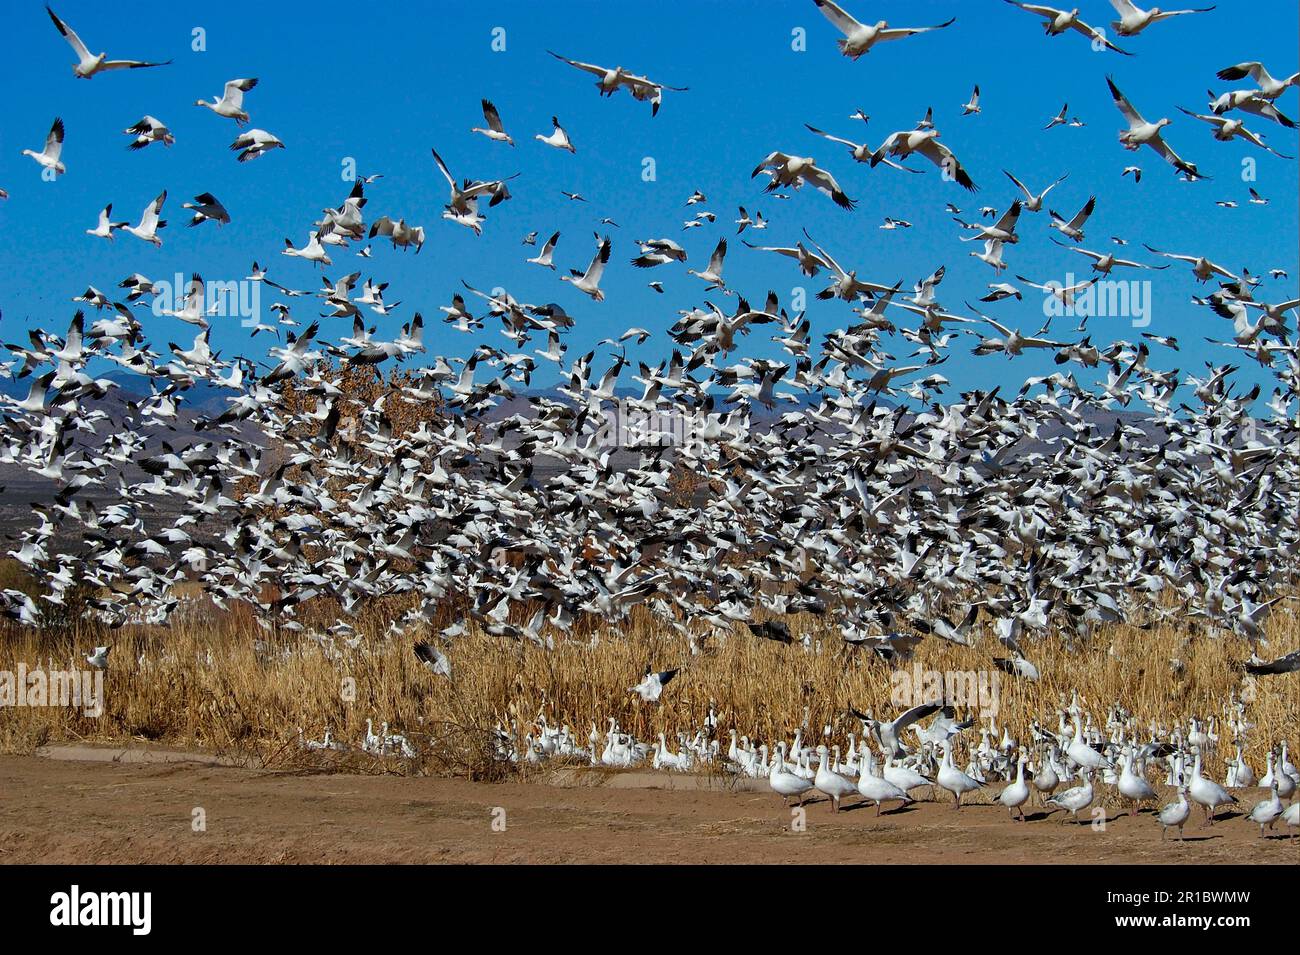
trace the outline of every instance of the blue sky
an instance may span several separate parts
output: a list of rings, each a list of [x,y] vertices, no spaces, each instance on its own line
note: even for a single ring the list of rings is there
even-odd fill
[[[851,0],[844,6],[861,19],[914,27],[958,17],[949,29],[881,46],[855,63],[838,54],[835,30],[809,0],[765,3],[709,2],[658,6],[585,2],[252,4],[98,3],[62,0],[54,8],[93,49],[117,57],[175,59],[172,66],[74,79],[71,51],[37,2],[11,4],[6,20],[10,95],[0,139],[0,184],[12,197],[0,205],[0,340],[16,341],[27,324],[62,332],[86,283],[108,290],[134,270],[158,279],[198,270],[209,279],[242,278],[255,258],[283,285],[315,289],[321,270],[279,254],[286,236],[300,246],[324,206],[339,204],[351,187],[339,175],[345,158],[386,177],[369,188],[368,220],[384,213],[425,225],[429,240],[418,258],[376,239],[371,260],[336,248],[331,279],[357,269],[391,283],[387,298],[405,303],[392,317],[370,319],[389,335],[418,308],[427,316],[429,354],[466,355],[474,342],[437,321],[462,278],[481,289],[504,285],[522,302],[560,302],[576,319],[569,355],[636,324],[663,333],[682,309],[704,302],[703,284],[678,266],[644,273],[629,266],[636,238],[664,235],[682,242],[700,269],[719,236],[728,237],[727,282],[756,303],[773,287],[787,303],[794,286],[821,289],[824,276],[805,280],[791,262],[744,248],[735,236],[738,204],[763,211],[771,227],[744,237],[761,244],[792,245],[805,227],[840,260],[876,282],[911,284],[946,262],[940,302],[959,312],[994,280],[943,207],[953,201],[971,221],[982,204],[1004,208],[1016,194],[1003,167],[1037,190],[1069,171],[1048,204],[1069,217],[1095,192],[1099,201],[1084,246],[1105,251],[1115,233],[1131,240],[1126,251],[1153,263],[1140,244],[1203,254],[1231,268],[1286,268],[1291,279],[1266,282],[1255,297],[1272,301],[1295,296],[1297,272],[1297,166],[1239,141],[1224,145],[1176,106],[1207,112],[1205,91],[1228,88],[1213,72],[1237,61],[1260,59],[1278,76],[1296,70],[1296,3],[1223,1],[1213,13],[1179,18],[1119,43],[1137,55],[1095,54],[1082,36],[1045,37],[1038,18],[997,0]],[[803,123],[876,145],[894,130],[910,128],[932,104],[937,126],[982,190],[971,196],[916,157],[924,176],[855,164],[842,147],[817,139]],[[1231,325],[1188,303],[1199,287],[1184,265],[1124,276],[1154,281],[1152,333],[1179,337],[1183,355],[1159,354],[1153,363],[1188,371],[1232,357],[1202,340],[1230,335]],[[524,233],[561,231],[559,268],[586,267],[603,214],[620,223],[600,305],[525,260]],[[849,214],[807,187],[785,202],[764,195],[749,173],[770,150],[816,156],[859,203]],[[1130,155],[1115,140],[1122,121],[1106,93],[1107,73],[1148,118],[1172,117],[1167,140],[1213,180],[1185,184],[1150,150]],[[495,178],[521,172],[510,201],[490,211],[482,237],[439,217],[447,189],[430,159],[435,146],[458,177]],[[259,76],[245,103],[253,123],[278,135],[289,148],[241,165],[228,149],[236,125],[192,104],[219,93],[226,79]],[[1021,243],[1005,251],[1011,270],[1039,281],[1087,273],[1088,261],[1051,243],[1046,213],[1021,217]],[[624,93],[601,100],[591,78],[547,56],[548,47],[574,59],[624,67],[690,91],[667,94],[658,117]],[[118,219],[133,219],[162,188],[170,190],[160,251],[122,234],[111,244],[83,235],[107,201]],[[959,386],[1017,385],[1051,359],[974,359],[967,340],[941,370]],[[39,148],[55,115],[67,123],[66,176],[47,184],[22,148]],[[148,112],[170,125],[178,143],[129,153],[123,130]],[[188,230],[180,203],[205,190],[218,195],[235,221]],[[1042,298],[1029,289],[1025,301],[989,304],[988,313],[1031,332],[1042,323]],[[214,347],[259,357],[269,342],[228,319],[213,330]],[[495,100],[517,149],[471,134],[483,96]],[[156,347],[192,339],[191,327],[145,314],[146,333]],[[719,223],[682,233],[686,197],[698,187]],[[815,336],[855,320],[844,304],[811,302]],[[1252,116],[1246,123],[1283,153],[1297,154],[1295,132]],[[579,150],[572,156],[532,140],[557,114]],[[1094,341],[1138,335],[1125,319],[1095,319]],[[1240,162],[1256,160],[1256,187],[1271,203],[1249,206]],[[1096,26],[1114,19],[1105,0],[1080,0],[1081,15]],[[1041,129],[1066,101],[1087,127]],[[742,354],[778,355],[761,328],[743,346]],[[661,334],[632,354],[655,361],[670,350]],[[983,115],[959,116],[975,82],[982,86]],[[1288,116],[1300,114],[1300,96],[1292,89],[1277,102]],[[317,314],[314,301],[297,299],[294,315],[305,323]],[[886,214],[914,222],[911,230],[881,231]],[[643,158],[655,158],[657,181],[641,181]],[[1144,168],[1139,186],[1119,174],[1130,163]],[[792,50],[792,29],[806,29],[807,51]],[[206,31],[206,52],[190,50],[195,27]],[[492,50],[494,27],[505,28],[506,51]],[[847,117],[859,106],[873,117],[868,127]],[[590,203],[569,203],[558,190],[581,192]],[[479,338],[508,345],[491,325]],[[326,338],[348,326],[323,319]],[[666,296],[646,288],[651,278],[664,281]],[[1058,319],[1052,333],[1066,335],[1073,323]]]

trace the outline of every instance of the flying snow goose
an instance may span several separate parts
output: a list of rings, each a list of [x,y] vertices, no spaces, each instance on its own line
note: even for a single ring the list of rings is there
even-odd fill
[[[108,655],[111,649],[109,646],[96,646],[91,654],[85,656],[86,662],[93,668],[97,670],[108,670]]]
[[[651,81],[646,77],[633,74],[618,66],[612,69],[572,60],[548,50],[552,56],[575,68],[599,77],[597,84],[601,96],[612,96],[621,87],[626,88],[637,101],[650,101],[652,108],[652,116],[656,115],[660,107],[664,90],[679,92],[688,91],[687,87],[675,87]]]
[[[815,134],[828,140],[848,147],[851,155],[855,161],[863,163],[870,163],[873,151],[869,145],[865,143],[859,144],[827,133],[809,124],[805,124],[806,128]],[[917,174],[922,171],[895,162],[883,157],[881,161],[892,168]]]
[[[1049,130],[1054,127],[1066,125],[1069,123],[1068,112],[1068,102],[1063,104],[1060,112],[1050,119],[1048,124],[1044,128],[1044,130]]]
[[[156,232],[167,225],[166,221],[160,219],[162,207],[167,197],[167,191],[163,190],[143,211],[139,225],[135,226],[126,225],[122,227],[124,231],[152,244],[157,247],[161,247],[162,242]]]
[[[1283,154],[1264,143],[1257,134],[1245,128],[1243,120],[1211,114],[1209,115],[1196,113],[1180,106],[1179,109],[1186,114],[1214,127],[1213,135],[1216,140],[1229,143],[1234,137],[1240,138],[1283,159],[1293,159],[1294,157]]]
[[[127,147],[132,150],[140,150],[155,142],[161,142],[168,147],[174,144],[175,138],[165,124],[150,115],[146,115],[132,126],[124,130],[124,134],[133,135],[136,139]]]
[[[1254,90],[1229,90],[1218,96],[1212,90],[1207,90],[1210,110],[1217,116],[1235,110],[1247,112],[1278,123],[1286,128],[1293,129],[1297,126],[1295,122],[1280,111],[1272,101],[1264,97]]]
[[[476,200],[489,195],[489,209],[510,198],[507,183],[517,177],[518,173],[503,180],[481,181],[466,179],[460,185],[436,150],[431,148],[431,152],[437,167],[449,184],[448,210],[457,213],[474,213]]]
[[[685,262],[687,258],[685,250],[678,244],[668,239],[639,240],[640,255],[632,259],[630,263],[639,268],[652,268],[675,261]]]
[[[1144,247],[1154,254],[1171,259],[1188,263],[1192,265],[1194,274],[1199,281],[1204,282],[1209,281],[1216,274],[1233,281],[1237,280],[1239,277],[1223,267],[1212,262],[1204,257],[1164,252],[1144,243]]]
[[[609,237],[605,237],[601,242],[596,253],[584,274],[571,269],[571,276],[561,276],[561,280],[571,283],[575,288],[599,302],[604,301],[605,294],[599,287],[604,269],[610,258],[611,244]]]
[[[479,133],[494,141],[505,142],[513,147],[515,143],[512,137],[506,133],[497,109],[491,101],[484,99],[480,101],[487,128],[473,127],[471,133]]]
[[[39,153],[28,149],[22,150],[22,155],[29,156],[44,168],[53,170],[56,176],[66,172],[66,168],[60,159],[65,133],[63,122],[61,118],[56,117],[47,136],[43,150]]]
[[[962,115],[978,114],[982,112],[979,102],[980,98],[980,89],[978,83],[974,87],[972,95],[969,101],[962,106]]]
[[[970,192],[978,189],[950,148],[938,141],[939,131],[932,127],[894,132],[872,154],[871,163],[873,167],[883,160],[886,155],[905,157],[915,152],[928,159],[938,167],[947,179],[952,179]]]
[[[659,701],[665,687],[680,671],[680,667],[665,671],[653,672],[648,668],[643,678],[637,685],[629,688],[629,692],[637,694],[643,702],[651,703]]]
[[[1031,212],[1041,212],[1046,195],[1068,177],[1068,173],[1064,174],[1039,193],[1033,193],[1018,179],[1008,170],[1004,170],[1004,174],[1024,193],[1025,199],[1022,204],[1023,210]]]
[[[228,81],[224,87],[222,96],[211,101],[197,100],[194,105],[207,108],[222,117],[234,119],[239,127],[249,123],[249,115],[243,108],[244,93],[254,88],[258,82],[258,78],[242,78]]]
[[[113,70],[145,68],[168,65],[173,61],[155,62],[124,60],[108,60],[106,53],[92,54],[74,31],[63,22],[47,4],[46,10],[55,26],[72,48],[78,58],[78,63],[72,68],[75,77],[89,79],[99,73]]]
[[[319,232],[314,231],[310,234],[309,241],[300,249],[294,248],[292,241],[286,237],[285,242],[285,247],[280,253],[284,255],[301,258],[320,265],[331,265],[332,262],[320,240]]]
[[[911,707],[892,721],[879,721],[850,707],[849,712],[862,722],[864,735],[869,734],[879,745],[883,754],[886,758],[905,756],[906,752],[901,740],[902,731],[914,723],[942,710],[942,706],[936,703],[928,703]]]
[[[1135,183],[1140,183],[1142,175],[1142,169],[1138,166],[1125,166],[1120,176],[1125,176],[1132,175]]]
[[[725,282],[722,275],[727,248],[727,243],[725,238],[719,240],[710,258],[709,263],[705,270],[699,271],[688,269],[688,273],[697,277],[707,282],[706,291],[716,289],[726,289]]]
[[[273,149],[278,148],[284,149],[285,145],[274,135],[262,129],[252,129],[239,135],[229,148],[233,151],[239,152],[238,161],[242,163],[258,157]]]
[[[219,227],[230,222],[231,218],[228,212],[218,199],[211,193],[206,192],[194,197],[193,202],[182,203],[182,208],[192,210],[194,214],[188,226],[193,227],[205,221],[216,221]]]
[[[1204,178],[1193,164],[1182,160],[1162,138],[1161,129],[1172,122],[1167,118],[1163,118],[1154,123],[1147,122],[1117,87],[1111,78],[1106,79],[1114,102],[1128,123],[1128,129],[1119,132],[1119,139],[1126,150],[1136,151],[1143,145],[1149,146],[1168,162],[1190,179]]]
[[[1057,242],[1057,244],[1071,251],[1085,256],[1093,260],[1092,269],[1103,274],[1108,274],[1114,267],[1129,267],[1141,269],[1164,269],[1172,266],[1153,266],[1126,259],[1119,258],[1113,253],[1100,253],[1082,248],[1078,248],[1067,246],[1063,243]]]
[[[1208,7],[1166,11],[1156,7],[1145,10],[1140,8],[1130,0],[1109,0],[1121,19],[1112,21],[1111,26],[1119,36],[1136,36],[1152,24],[1175,17],[1191,14],[1213,11],[1216,7],[1212,5]]]
[[[1076,242],[1080,242],[1084,237],[1083,226],[1096,208],[1096,196],[1091,196],[1081,209],[1071,219],[1066,220],[1053,210],[1049,210],[1049,215],[1051,219],[1050,226]]]
[[[757,246],[741,240],[746,246],[757,251],[774,253],[795,259],[798,263],[803,274],[810,277],[816,276],[821,268],[829,268],[827,262],[815,253],[810,251],[800,242],[794,247],[769,247]]]
[[[541,134],[535,134],[535,139],[555,148],[568,151],[573,154],[577,152],[564,128],[560,124],[557,117],[553,116],[552,123],[554,128],[551,134],[545,136]]]
[[[1272,100],[1278,98],[1291,86],[1300,87],[1300,72],[1294,73],[1282,80],[1278,80],[1271,76],[1262,63],[1257,61],[1248,61],[1219,70],[1215,75],[1220,79],[1227,81],[1239,80],[1249,75],[1259,86],[1258,95],[1266,99]]]
[[[751,173],[751,179],[765,171],[771,179],[765,191],[770,192],[781,186],[801,187],[805,182],[832,198],[835,203],[845,210],[853,210],[855,202],[846,195],[830,173],[817,167],[815,158],[789,155],[778,150],[769,154]]]
[[[421,250],[425,240],[425,232],[423,226],[412,226],[407,224],[403,217],[395,221],[385,215],[374,221],[367,237],[385,236],[390,238],[394,248],[400,248],[404,250],[413,245],[418,255]],[[319,233],[313,233],[317,241],[319,241]]]
[[[890,28],[885,20],[881,20],[869,26],[859,22],[831,0],[814,0],[815,4],[829,22],[845,35],[836,42],[843,54],[855,60],[870,51],[877,43],[902,39],[918,34],[944,28],[955,22],[955,17],[937,25],[914,28]]]
[[[1100,43],[1108,49],[1124,55],[1133,55],[1117,47],[1108,40],[1103,31],[1091,26],[1078,17],[1078,7],[1066,12],[1046,5],[1025,3],[1020,0],[1005,0],[1009,3],[1023,10],[1045,18],[1044,29],[1048,36],[1059,36],[1070,30],[1080,33],[1094,43]]]
[[[535,264],[555,270],[555,266],[552,261],[554,251],[561,233],[557,231],[546,241],[540,253],[535,257],[526,260],[528,263]]]
[[[110,202],[99,214],[98,221],[95,228],[85,230],[86,234],[94,237],[105,238],[111,241],[113,237],[112,231],[125,228],[129,223],[123,222],[114,222],[110,221],[112,205]]]

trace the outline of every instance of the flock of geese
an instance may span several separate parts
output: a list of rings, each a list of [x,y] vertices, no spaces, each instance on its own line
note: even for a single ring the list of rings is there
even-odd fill
[[[165,626],[181,582],[197,583],[217,607],[247,604],[268,631],[300,632],[299,607],[317,596],[338,602],[341,626],[369,601],[396,594],[411,606],[396,622],[432,671],[453,678],[448,650],[471,623],[492,636],[552,647],[583,617],[617,628],[638,608],[697,653],[726,638],[837,646],[898,662],[924,640],[971,644],[983,632],[999,641],[995,664],[1016,679],[1037,680],[1036,646],[1047,634],[1080,643],[1104,625],[1194,621],[1197,632],[1249,640],[1240,679],[1296,679],[1300,653],[1270,654],[1266,617],[1294,590],[1300,535],[1295,296],[1265,290],[1285,269],[1228,269],[1200,249],[1148,250],[1157,261],[1085,247],[1102,184],[1067,218],[1048,207],[1069,174],[1031,184],[1005,171],[1015,191],[968,223],[954,201],[908,215],[952,217],[997,278],[981,301],[1012,310],[997,318],[944,297],[945,266],[920,277],[874,274],[853,248],[825,249],[809,224],[739,210],[738,231],[786,236],[741,254],[778,257],[792,276],[824,277],[817,335],[809,312],[729,285],[727,237],[709,239],[707,264],[672,237],[641,239],[630,263],[687,300],[664,333],[634,327],[572,357],[565,337],[578,323],[611,323],[603,278],[626,264],[604,215],[593,252],[551,234],[533,257],[538,288],[484,291],[463,281],[433,313],[457,333],[501,332],[460,360],[426,353],[424,312],[412,309],[388,338],[373,321],[404,306],[381,278],[323,274],[352,244],[387,238],[394,250],[419,252],[445,225],[366,213],[382,174],[360,176],[297,245],[286,239],[274,281],[261,248],[247,277],[276,298],[259,330],[284,339],[259,357],[211,344],[212,299],[196,273],[183,302],[163,313],[194,328],[193,340],[155,344],[149,307],[159,291],[145,258],[114,287],[88,284],[67,324],[10,343],[0,374],[28,385],[26,397],[0,396],[0,459],[56,486],[7,553],[46,584],[47,594],[0,591],[0,613],[33,627],[78,584],[98,587],[95,610],[116,625],[139,616]],[[1058,734],[1044,727],[1018,747],[987,737],[963,772],[952,761],[954,734],[909,748],[896,735],[920,717],[862,725],[882,747],[789,744],[718,752],[716,739],[643,745],[615,729],[588,742],[589,759],[622,752],[676,766],[707,755],[766,776],[777,793],[902,802],[921,784],[961,795],[1000,777],[1002,805],[1018,810],[1035,790],[1076,816],[1105,781],[1143,802],[1145,774],[1163,765],[1192,802],[1216,810],[1224,790],[1202,773],[1202,746],[1177,727],[1141,733],[1118,707],[1103,726],[1073,708]],[[1068,304],[1116,269],[1164,269],[1191,299],[1180,327],[1219,344],[1222,361],[1181,368],[1178,338],[1149,331],[1103,344],[1083,321],[1075,330],[1044,324],[1034,289]],[[1250,83],[1187,115],[1213,128],[1200,147],[1237,140],[1289,162],[1244,121],[1294,126],[1281,107],[1300,72],[1277,80],[1257,61],[1223,66],[1218,78]],[[914,128],[891,132],[875,147],[807,128],[846,149],[852,162],[921,174],[916,155],[968,192],[989,172],[941,141],[933,109]],[[522,175],[478,179],[456,174],[434,148],[429,180],[446,196],[441,218],[480,234],[512,190],[544,188]],[[814,159],[773,148],[751,171],[777,199],[807,187],[852,211],[851,183]],[[1190,183],[1207,175],[1170,146],[1171,119],[1149,119],[1102,73],[1096,94],[1116,107],[1124,150],[1150,149]],[[1012,386],[1001,364],[987,386],[954,395],[940,367],[963,345],[979,356],[1053,355],[1056,370]],[[1004,276],[1004,254],[1042,235],[1089,260],[1093,277],[1074,286]],[[284,148],[276,135],[248,125],[257,78],[237,78],[203,107],[240,129],[230,147],[244,163]],[[958,24],[902,28],[861,22],[830,0],[813,0],[851,59]],[[665,93],[687,89],[551,53],[610,98],[622,91],[659,112]],[[103,207],[89,236],[110,241],[118,232],[161,246],[167,190],[131,225]],[[1073,33],[1128,56],[1074,11],[1016,2],[1056,39]],[[647,431],[619,449],[601,431],[611,408],[677,424],[680,441]],[[343,393],[328,366],[408,372],[371,402]],[[75,77],[169,64],[95,56],[51,9],[48,16],[76,53]],[[203,193],[184,205],[192,226],[238,227],[239,203]],[[1124,42],[1171,18],[1214,10],[1157,11],[1113,0]],[[149,114],[124,130],[133,149],[168,148],[176,138],[165,122]],[[64,176],[65,123],[56,118],[41,150],[24,150],[45,172]],[[496,103],[481,100],[482,125],[466,129],[509,150],[517,143]],[[539,141],[582,162],[584,134],[555,118]],[[1250,814],[1260,824],[1293,787],[1283,745],[1273,768],[1272,802]],[[704,186],[685,199],[687,230],[715,227]],[[515,759],[583,748],[546,728]],[[393,426],[396,408],[434,404],[445,413],[404,432]],[[429,624],[448,600],[464,599],[469,620],[438,632]],[[629,360],[625,343],[668,339],[657,365]],[[114,403],[110,366],[137,375],[142,393]],[[654,702],[687,659],[647,675],[641,698]],[[191,412],[198,385],[225,393],[224,410]],[[771,339],[780,359],[738,355],[749,335]],[[1233,373],[1253,361],[1272,385],[1239,388]],[[996,109],[975,86],[960,123]],[[813,614],[816,636],[791,633],[785,616]],[[1161,823],[1181,827],[1187,800],[1161,811]],[[1147,660],[1179,679],[1180,660]],[[529,390],[534,377],[561,382],[551,391]]]

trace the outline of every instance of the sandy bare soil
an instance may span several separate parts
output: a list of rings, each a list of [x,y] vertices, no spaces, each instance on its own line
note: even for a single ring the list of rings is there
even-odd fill
[[[78,762],[32,757],[0,757],[0,863],[338,863],[523,862],[753,863],[824,862],[888,863],[1033,862],[1068,863],[1300,863],[1300,839],[1258,839],[1257,830],[1239,817],[1225,819],[1211,829],[1189,829],[1186,844],[1161,843],[1158,824],[1147,814],[1118,818],[1112,809],[1105,831],[1042,820],[1037,809],[1028,823],[1012,823],[1000,806],[974,805],[955,813],[949,804],[924,803],[876,818],[873,806],[832,814],[824,801],[808,805],[806,832],[791,831],[791,814],[772,793],[697,787],[677,780],[673,790],[639,788],[660,777],[637,776],[617,784],[566,786],[529,782],[482,784],[444,779],[341,775],[293,775],[231,767],[159,762]],[[192,831],[196,808],[206,815],[206,831]],[[494,831],[493,820],[504,821],[504,831]]]

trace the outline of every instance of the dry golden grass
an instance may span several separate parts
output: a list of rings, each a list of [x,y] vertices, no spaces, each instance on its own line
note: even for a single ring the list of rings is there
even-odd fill
[[[594,721],[603,733],[610,716],[645,741],[657,734],[695,733],[713,701],[724,741],[730,729],[761,742],[787,737],[802,723],[818,729],[832,723],[837,740],[860,727],[846,712],[849,704],[879,715],[894,713],[890,667],[866,651],[851,651],[831,632],[819,653],[759,640],[741,629],[725,640],[709,639],[706,652],[691,657],[686,641],[639,612],[621,629],[598,630],[594,643],[564,642],[551,651],[473,631],[448,648],[455,679],[435,677],[414,657],[410,638],[383,636],[400,605],[370,608],[359,620],[362,639],[355,650],[339,642],[333,658],[299,633],[268,634],[245,612],[223,612],[197,600],[168,627],[129,626],[106,635],[87,625],[57,634],[0,628],[0,667],[82,667],[81,658],[97,641],[113,644],[104,715],[94,720],[71,708],[0,708],[0,752],[27,752],[46,742],[151,740],[254,757],[273,767],[336,765],[350,770],[437,773],[486,778],[508,770],[491,756],[491,729],[499,722],[569,724],[584,742]],[[995,721],[1024,742],[1035,717],[1055,730],[1058,710],[1075,690],[1099,722],[1112,702],[1119,702],[1145,725],[1221,715],[1232,693],[1249,699],[1250,763],[1261,772],[1267,746],[1286,737],[1295,745],[1300,719],[1300,692],[1294,675],[1249,680],[1232,665],[1250,654],[1244,640],[1206,637],[1200,625],[1165,625],[1146,630],[1120,625],[1103,628],[1087,644],[1068,647],[1059,639],[1041,638],[1027,648],[1044,677],[1036,685],[1001,674]],[[296,743],[299,726],[317,740],[328,725],[336,739],[358,746],[368,718],[409,736],[422,750],[418,760],[378,759],[361,754],[304,754]],[[927,638],[919,647],[914,661],[927,670],[989,672],[1002,647],[987,634],[969,649]],[[658,669],[685,665],[658,706],[643,704],[627,691],[649,664]],[[1284,610],[1270,619],[1270,654],[1300,647],[1300,621]],[[1220,724],[1222,743],[1210,766],[1217,776],[1230,749],[1228,728]],[[334,619],[332,607],[301,615],[322,627]],[[815,617],[791,618],[796,634],[816,625]]]

